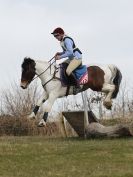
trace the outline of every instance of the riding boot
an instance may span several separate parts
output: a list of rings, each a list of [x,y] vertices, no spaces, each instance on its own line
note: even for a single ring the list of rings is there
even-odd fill
[[[71,77],[72,77],[74,81],[73,92],[74,96],[75,95],[81,91],[82,89],[78,83],[76,78],[74,74],[75,73],[71,73]]]

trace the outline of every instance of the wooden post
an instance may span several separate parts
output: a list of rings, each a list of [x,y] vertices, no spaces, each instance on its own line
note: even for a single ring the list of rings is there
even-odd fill
[[[61,120],[61,129],[64,137],[67,137],[66,126],[65,127],[64,117],[62,113]]]
[[[87,99],[87,91],[83,91],[85,92],[81,92],[83,102],[84,110],[84,136],[86,139],[86,130],[88,126],[89,123],[88,118],[88,112]]]

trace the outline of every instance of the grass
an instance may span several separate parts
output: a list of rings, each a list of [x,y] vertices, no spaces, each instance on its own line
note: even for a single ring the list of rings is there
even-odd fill
[[[72,138],[62,139],[64,138],[47,139],[43,137],[12,137],[4,136],[0,138],[0,177],[90,177],[133,177],[133,141],[131,138],[127,139],[95,139],[87,140],[76,138]]]

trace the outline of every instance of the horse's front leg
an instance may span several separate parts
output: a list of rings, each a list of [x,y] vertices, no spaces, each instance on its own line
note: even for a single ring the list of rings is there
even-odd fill
[[[47,102],[44,106],[43,109],[45,112],[44,111],[43,117],[39,123],[38,126],[41,127],[46,126],[46,122],[47,122],[48,115],[51,110],[55,100],[58,98],[58,94],[57,96],[55,92],[55,95],[54,93],[50,93],[48,99],[47,98]]]
[[[48,97],[46,92],[44,92],[42,96],[38,101],[30,115],[29,114],[28,119],[35,119],[38,111],[39,109],[42,105],[47,99],[47,97]]]

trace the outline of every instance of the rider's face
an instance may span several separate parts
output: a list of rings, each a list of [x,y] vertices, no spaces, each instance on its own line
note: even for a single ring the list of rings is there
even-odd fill
[[[58,34],[53,36],[59,41],[61,41],[63,38],[63,34]]]

